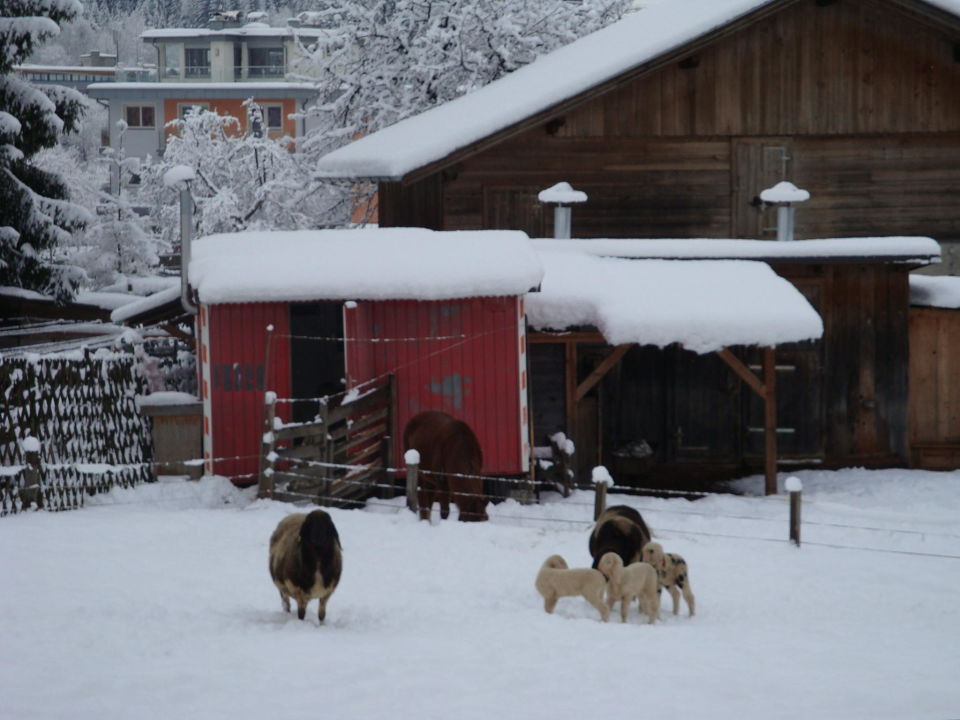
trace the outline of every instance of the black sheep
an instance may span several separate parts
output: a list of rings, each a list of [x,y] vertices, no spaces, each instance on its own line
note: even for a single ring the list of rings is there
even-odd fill
[[[638,511],[628,506],[618,505],[607,508],[599,517],[589,539],[589,550],[593,560],[592,567],[596,568],[601,557],[608,552],[614,552],[621,557],[625,566],[641,560],[642,548],[651,540],[651,533]]]
[[[337,587],[342,572],[342,549],[337,531],[329,514],[322,510],[315,510],[308,514],[292,514],[282,519],[270,538],[269,565],[271,576],[280,593],[284,610],[290,612],[290,597],[297,601],[299,619],[304,620],[307,605],[314,597],[319,599],[318,621],[324,622],[327,601]]]

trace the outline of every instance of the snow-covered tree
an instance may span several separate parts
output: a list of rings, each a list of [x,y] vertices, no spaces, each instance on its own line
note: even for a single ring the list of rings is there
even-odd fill
[[[264,126],[260,107],[248,100],[245,105],[249,114],[247,125],[251,132],[243,132],[238,119],[206,111],[196,113],[188,112],[184,119],[170,122],[177,132],[169,137],[163,159],[141,169],[140,200],[152,208],[152,222],[166,233],[164,239],[176,245],[179,230],[175,192],[164,186],[162,179],[167,170],[178,165],[191,166],[197,175],[190,188],[197,208],[195,219],[197,232],[202,235],[248,229],[296,229],[314,227],[323,219],[332,223],[344,223],[349,212],[346,193],[330,189],[329,185],[311,179],[311,167],[300,154],[293,152],[290,138],[272,139],[261,135],[254,130]]]
[[[78,0],[0,0],[0,214],[0,284],[22,287],[54,295],[59,300],[69,300],[83,276],[79,269],[55,262],[52,258],[57,245],[66,241],[90,219],[89,213],[69,201],[68,188],[59,177],[36,166],[31,160],[40,149],[55,146],[63,134],[76,129],[83,107],[83,96],[70,89],[53,87],[42,91],[11,73],[12,67],[25,61],[39,44],[58,34],[60,24],[81,12]]]
[[[313,155],[325,153],[361,134],[372,132],[483,86],[544,54],[619,19],[630,6],[630,0],[520,0],[508,3],[501,0],[326,0],[310,13],[311,21],[327,30],[318,41],[304,39],[300,49],[306,56],[304,77],[318,80],[318,86],[328,90],[311,112],[319,126],[302,148]]]

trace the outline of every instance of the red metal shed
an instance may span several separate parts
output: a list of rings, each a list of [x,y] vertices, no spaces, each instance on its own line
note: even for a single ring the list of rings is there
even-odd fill
[[[517,474],[527,472],[530,451],[527,409],[526,348],[523,299],[515,296],[455,299],[443,301],[380,301],[350,302],[345,310],[347,385],[353,388],[388,374],[394,374],[397,399],[395,410],[398,434],[413,415],[424,410],[442,410],[465,421],[476,431],[484,453],[484,472],[494,474]],[[396,464],[401,462],[402,446],[396,443]]]
[[[255,483],[261,446],[264,393],[272,390],[280,400],[277,414],[286,422],[294,419],[291,405],[281,400],[317,395],[295,377],[311,372],[310,362],[327,377],[343,378],[348,390],[391,373],[395,380],[395,466],[402,464],[402,428],[419,410],[440,409],[468,422],[477,434],[484,452],[485,473],[520,474],[528,472],[530,450],[527,394],[524,295],[543,276],[539,262],[524,233],[497,231],[443,233],[408,228],[404,229],[270,233],[241,233],[203,238],[195,243],[189,274],[202,308],[198,320],[204,425],[205,472],[227,475],[239,484]],[[294,324],[320,306],[342,308],[338,329],[319,330],[317,339],[295,333]],[[340,344],[343,360],[307,356],[297,348],[309,340]]]

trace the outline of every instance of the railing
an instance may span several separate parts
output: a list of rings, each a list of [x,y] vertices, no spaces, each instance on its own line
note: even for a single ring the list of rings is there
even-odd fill
[[[287,70],[286,65],[280,64],[276,65],[260,65],[234,66],[234,76],[236,80],[249,79],[276,78],[283,78],[286,74]]]
[[[189,78],[210,78],[210,66],[188,66],[190,65],[184,67],[184,77]]]

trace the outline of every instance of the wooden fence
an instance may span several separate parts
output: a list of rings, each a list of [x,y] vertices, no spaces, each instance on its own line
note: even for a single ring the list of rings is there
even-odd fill
[[[139,360],[134,354],[101,350],[94,353],[81,351],[52,356],[0,357],[0,516],[34,507],[59,511],[83,506],[83,497],[115,486],[128,487],[152,478],[149,423],[142,417],[136,405],[136,396],[146,392],[146,383]]]
[[[258,496],[288,501],[311,499],[320,504],[350,508],[380,490],[379,496],[392,496],[393,478],[388,471],[393,453],[393,436],[394,380],[392,375],[358,393],[353,391],[321,401],[318,414],[314,422],[285,424],[278,422],[275,405],[281,401],[268,391],[265,396],[265,418]]]

